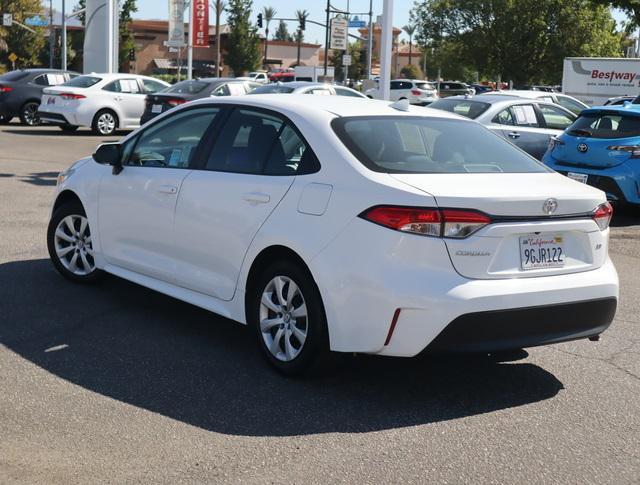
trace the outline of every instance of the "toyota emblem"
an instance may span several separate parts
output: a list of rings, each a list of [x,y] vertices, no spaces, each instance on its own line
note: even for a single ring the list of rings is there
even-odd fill
[[[544,213],[549,215],[554,213],[557,209],[558,205],[558,201],[556,199],[550,198],[549,197],[544,203],[542,208]]]
[[[584,153],[588,151],[588,145],[584,143],[581,143],[577,145],[577,150],[582,153]]]

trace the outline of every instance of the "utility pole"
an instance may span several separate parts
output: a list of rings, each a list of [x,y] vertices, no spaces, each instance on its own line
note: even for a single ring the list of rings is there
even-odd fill
[[[62,51],[61,66],[62,70],[67,70],[67,47],[66,24],[66,7],[65,0],[62,0],[62,10],[61,31],[62,29],[61,36]]]
[[[392,52],[393,30],[393,0],[384,0],[382,25],[380,67],[380,92],[383,99],[388,100],[390,96],[390,83]]]
[[[190,81],[192,79],[193,69],[193,43],[192,39],[193,35],[194,0],[189,0],[188,14],[189,18],[188,29],[187,57],[187,77]]]
[[[330,27],[329,23],[330,19],[330,13],[331,9],[330,0],[327,0],[326,13],[326,24],[325,41],[324,64],[324,76],[326,80],[328,66],[328,55],[329,45]]]
[[[49,30],[50,54],[50,58],[49,67],[53,70],[54,64],[54,51],[55,35],[55,31],[53,23],[53,0],[48,0],[50,1],[49,16],[50,17],[49,22]]]
[[[367,67],[368,79],[371,79],[372,74],[372,70],[373,36],[373,25],[372,16],[373,18],[372,6],[373,0],[370,0],[369,17],[369,32],[368,36],[367,57]]]
[[[220,19],[222,7],[222,0],[216,0],[216,61],[216,73],[215,77],[220,77],[220,60],[221,48],[220,44],[221,40],[220,25]]]

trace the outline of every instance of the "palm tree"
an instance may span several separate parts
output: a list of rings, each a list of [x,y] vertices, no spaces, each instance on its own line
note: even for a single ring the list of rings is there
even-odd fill
[[[266,65],[268,57],[267,58],[268,48],[269,25],[277,13],[275,9],[271,7],[263,7],[263,15],[266,26],[265,33],[265,43],[264,60],[264,64]]]
[[[412,64],[412,39],[416,29],[416,26],[412,24],[408,24],[403,27],[403,31],[409,36],[409,64]]]
[[[309,15],[309,12],[306,10],[297,10],[295,15],[299,23],[297,34],[297,58],[296,65],[300,65],[301,49],[301,43],[303,39],[304,34],[300,27],[304,21],[305,22]]]
[[[220,76],[220,48],[221,37],[220,28],[220,18],[223,11],[225,7],[225,2],[221,0],[216,0],[215,8],[216,20],[216,56],[215,60],[216,72],[215,78]]]

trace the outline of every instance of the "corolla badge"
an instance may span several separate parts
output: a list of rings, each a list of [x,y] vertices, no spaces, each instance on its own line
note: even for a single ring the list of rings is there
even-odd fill
[[[543,204],[543,205],[542,209],[545,214],[552,214],[556,211],[558,206],[558,202],[557,200],[553,198],[548,198]]]
[[[581,143],[577,145],[577,150],[582,153],[584,153],[588,151],[588,145],[585,143]]]

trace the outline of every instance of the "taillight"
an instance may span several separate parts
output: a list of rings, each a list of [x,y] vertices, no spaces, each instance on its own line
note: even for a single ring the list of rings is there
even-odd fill
[[[636,145],[613,145],[607,147],[608,150],[613,151],[619,151],[629,153],[630,158],[640,158],[640,146]]]
[[[593,218],[600,230],[604,230],[608,228],[613,214],[613,207],[609,202],[605,202],[596,208],[593,213]]]
[[[175,99],[170,99],[166,101],[169,105],[173,107],[186,103],[186,100],[182,99],[177,99],[177,98]]]
[[[66,100],[77,100],[84,99],[87,97],[85,96],[80,94],[70,93],[61,93],[59,96]]]
[[[422,94],[422,92],[421,91],[416,89],[412,89],[411,92],[412,95],[417,96],[421,96]]]
[[[378,206],[367,210],[360,215],[364,219],[394,230],[426,236],[452,238],[464,238],[474,233],[486,225],[491,223],[490,217],[480,212],[470,210],[417,208],[392,206]]]
[[[13,88],[8,86],[0,86],[0,93],[4,93],[9,92],[13,90]]]
[[[565,145],[565,142],[555,136],[553,136],[549,139],[548,150],[553,150],[555,147]]]

